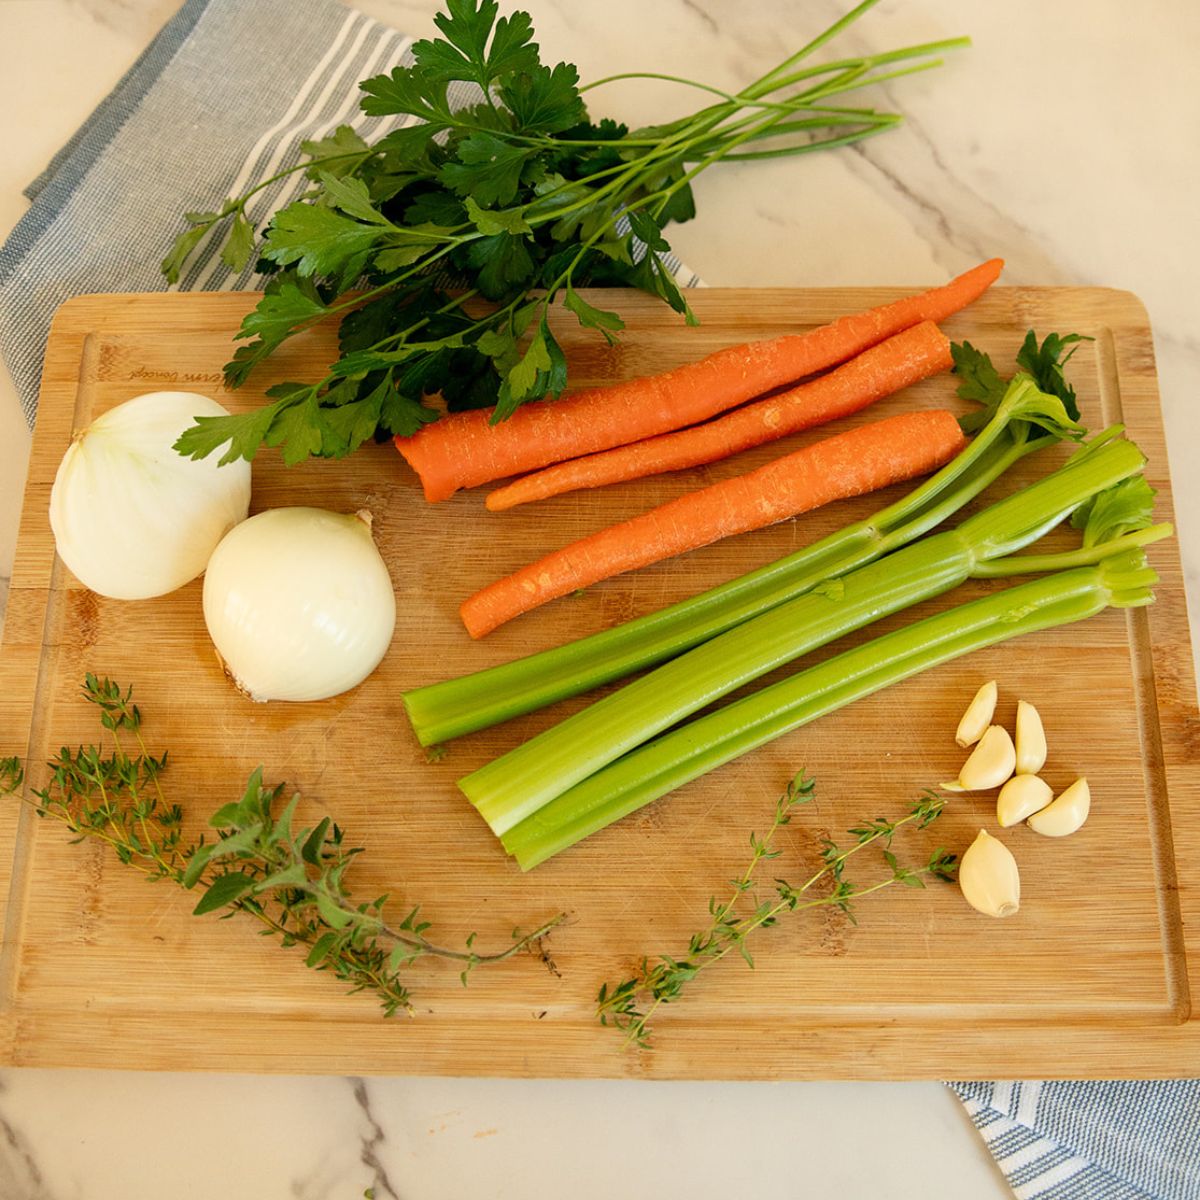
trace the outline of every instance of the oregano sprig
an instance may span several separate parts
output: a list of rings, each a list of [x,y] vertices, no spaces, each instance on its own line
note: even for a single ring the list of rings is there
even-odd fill
[[[688,321],[695,319],[667,260],[666,226],[695,216],[692,180],[717,161],[791,156],[846,145],[895,127],[900,115],[845,104],[845,94],[940,64],[940,53],[968,44],[958,38],[812,65],[804,61],[878,2],[865,0],[769,72],[737,93],[654,72],[627,72],[582,87],[573,64],[543,65],[527,12],[500,17],[497,0],[451,0],[434,20],[441,36],[414,43],[411,62],[361,82],[363,112],[401,123],[370,142],[348,126],[302,146],[307,157],[211,211],[185,214],[187,225],[162,265],[168,279],[177,282],[206,238],[232,272],[256,261],[274,276],[237,335],[242,344],[224,370],[230,386],[237,387],[287,340],[322,321],[340,318],[340,356],[321,380],[283,383],[267,391],[270,403],[253,412],[198,420],[176,443],[183,455],[253,458],[261,446],[280,446],[287,464],[314,456],[342,457],[372,438],[410,435],[440,414],[423,399],[439,393],[449,410],[495,405],[497,421],[531,400],[560,394],[568,383],[568,365],[549,318],[559,301],[584,326],[613,341],[624,327],[619,313],[594,306],[579,294],[584,285],[633,286],[659,297]],[[584,92],[632,77],[667,79],[703,92],[708,103],[678,120],[637,129],[588,115]],[[256,232],[247,204],[270,184],[302,170],[312,186]],[[467,103],[452,102],[450,85],[474,91]]]
[[[946,801],[934,792],[925,791],[902,817],[891,820],[881,817],[865,820],[849,830],[853,842],[844,847],[825,837],[820,844],[822,865],[799,886],[777,877],[769,886],[760,885],[756,876],[761,863],[779,858],[782,852],[774,843],[779,830],[791,823],[797,809],[813,800],[816,785],[802,770],[789,784],[777,802],[772,823],[765,834],[750,834],[751,858],[743,873],[733,880],[727,898],[709,897],[709,924],[692,936],[682,958],[664,954],[655,960],[643,959],[636,975],[614,984],[603,983],[596,998],[599,1022],[625,1032],[625,1044],[648,1048],[652,1042],[652,1019],[660,1006],[676,1001],[701,971],[736,950],[752,969],[755,964],[747,943],[753,932],[776,925],[784,914],[819,907],[835,907],[855,921],[855,903],[896,883],[921,889],[928,877],[953,880],[956,856],[938,847],[918,866],[904,865],[892,848],[893,837],[906,825],[922,830],[939,817]],[[886,873],[870,882],[855,883],[845,875],[850,859],[870,847],[878,848]]]
[[[420,957],[434,956],[455,962],[465,986],[470,971],[532,950],[564,918],[560,915],[525,933],[515,930],[508,945],[492,953],[476,949],[474,932],[460,948],[439,945],[426,936],[431,926],[415,905],[398,921],[388,916],[388,895],[360,901],[350,891],[346,877],[361,848],[346,846],[344,831],[327,816],[308,828],[297,826],[298,794],[284,801],[284,785],[265,786],[260,768],[253,772],[240,798],[221,807],[210,818],[211,837],[186,844],[183,835],[184,812],[180,805],[167,802],[161,784],[168,755],[151,756],[142,735],[142,713],[132,701],[132,690],[88,673],[82,694],[100,710],[100,724],[111,736],[112,746],[63,747],[51,762],[45,786],[27,789],[24,770],[17,758],[0,758],[0,795],[24,795],[42,816],[62,822],[78,843],[89,839],[109,846],[120,861],[142,872],[149,881],[167,880],[201,893],[194,914],[250,915],[285,947],[305,946],[308,967],[331,971],[354,992],[373,991],[386,1015],[412,1011],[412,1000],[402,972]]]

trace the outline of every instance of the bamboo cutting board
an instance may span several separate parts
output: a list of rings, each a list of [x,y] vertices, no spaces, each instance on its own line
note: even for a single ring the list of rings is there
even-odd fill
[[[195,828],[259,766],[304,794],[303,817],[329,812],[365,851],[349,879],[364,898],[389,891],[398,910],[419,902],[444,943],[477,931],[481,950],[562,910],[571,918],[534,954],[477,972],[464,991],[452,966],[426,959],[410,972],[417,1017],[383,1020],[374,1004],[259,937],[247,922],[191,917],[193,898],[166,884],[150,886],[95,845],[70,845],[62,828],[13,803],[0,807],[0,1061],[16,1064],[353,1073],[760,1078],[1132,1077],[1200,1075],[1200,1037],[1190,998],[1200,986],[1200,745],[1183,583],[1173,542],[1150,551],[1162,578],[1158,603],[986,650],[874,696],[746,756],[522,877],[454,787],[454,780],[580,704],[578,700],[454,743],[442,761],[428,763],[403,718],[400,690],[561,642],[668,603],[770,560],[880,506],[881,496],[848,503],[587,590],[471,643],[455,616],[464,595],[555,545],[799,445],[818,431],[713,467],[490,515],[476,492],[430,507],[391,446],[284,470],[272,451],[255,463],[254,510],[291,503],[369,510],[398,595],[398,633],[383,667],[355,692],[324,703],[251,705],[225,684],[202,625],[199,581],[162,600],[122,604],[85,591],[56,558],[45,512],[55,468],[74,431],[119,401],[159,388],[200,390],[235,408],[258,404],[270,383],[314,374],[330,358],[332,331],[307,333],[236,396],[220,387],[231,336],[253,296],[211,295],[89,296],[64,305],[52,331],[0,664],[0,754],[19,753],[33,776],[60,745],[94,741],[99,729],[78,688],[88,669],[134,686],[151,750],[170,749],[166,786]],[[874,815],[899,816],[921,789],[954,776],[962,758],[952,734],[966,700],[989,677],[1001,683],[1000,719],[1010,726],[1019,696],[1040,707],[1051,743],[1046,778],[1057,790],[1081,773],[1093,781],[1093,815],[1081,833],[1059,842],[1018,827],[1003,835],[1022,865],[1022,912],[998,922],[969,911],[954,886],[887,890],[859,906],[859,925],[820,909],[756,935],[754,972],[734,957],[706,971],[680,1003],[659,1011],[655,1049],[629,1052],[593,1018],[598,986],[624,978],[643,955],[682,954],[708,903],[745,864],[750,830],[764,830],[783,784],[802,765],[817,779],[818,801],[788,829],[772,873],[798,881],[810,874],[819,838]],[[1092,429],[1122,420],[1148,455],[1160,521],[1172,516],[1149,324],[1130,295],[1098,289],[996,289],[944,326],[1010,365],[1026,328],[1091,334],[1069,369]],[[697,291],[695,330],[640,293],[597,299],[620,308],[630,327],[615,349],[565,320],[558,327],[576,385],[664,369],[727,344],[801,329],[901,294],[893,289]],[[982,825],[996,832],[991,800],[962,798],[928,831],[896,843],[914,861],[938,843],[961,853]],[[959,405],[945,376],[877,405],[863,420],[922,405]],[[1019,466],[1008,488],[1047,468],[1054,452]]]

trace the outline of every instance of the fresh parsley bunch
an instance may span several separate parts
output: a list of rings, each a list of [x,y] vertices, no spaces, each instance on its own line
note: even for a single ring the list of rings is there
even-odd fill
[[[327,318],[340,317],[339,358],[318,382],[289,382],[269,389],[270,403],[251,413],[198,420],[177,442],[178,451],[199,459],[226,445],[221,462],[253,457],[261,445],[281,446],[285,462],[346,455],[370,438],[411,434],[440,414],[423,399],[439,393],[450,410],[495,405],[497,421],[528,400],[561,393],[568,380],[567,361],[547,322],[551,306],[560,300],[581,322],[612,341],[624,325],[618,313],[593,307],[577,290],[584,284],[633,286],[659,296],[691,323],[695,320],[663,256],[669,249],[662,228],[695,215],[691,180],[720,159],[759,159],[848,144],[896,125],[899,115],[837,105],[839,94],[939,64],[938,51],[966,43],[958,39],[806,67],[797,65],[878,1],[867,0],[763,77],[735,95],[687,80],[674,80],[714,95],[716,101],[677,121],[630,131],[624,124],[589,118],[575,66],[542,64],[528,13],[499,17],[496,0],[450,0],[435,22],[443,37],[414,43],[411,64],[361,82],[363,110],[372,116],[401,118],[399,126],[369,144],[348,126],[304,147],[310,191],[275,214],[259,240],[246,212],[247,201],[288,171],[263,181],[216,212],[193,213],[162,268],[172,282],[207,234],[222,238],[222,259],[237,272],[258,253],[259,269],[272,274],[262,299],[237,334],[244,342],[224,371],[234,388],[287,338]],[[450,90],[471,93],[464,104],[453,101]]]

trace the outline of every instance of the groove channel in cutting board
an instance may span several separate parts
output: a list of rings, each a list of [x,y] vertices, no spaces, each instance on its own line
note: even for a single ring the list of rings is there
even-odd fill
[[[239,394],[219,387],[231,331],[254,298],[240,295],[84,297],[63,307],[53,331],[0,662],[0,750],[41,762],[59,746],[94,739],[95,724],[77,689],[86,669],[134,684],[151,749],[171,749],[170,792],[198,822],[260,765],[310,798],[301,813],[330,812],[366,850],[351,877],[363,893],[422,903],[443,939],[503,940],[513,925],[568,910],[572,921],[547,942],[548,963],[528,957],[476,974],[464,992],[452,968],[426,961],[411,974],[418,1018],[384,1022],[368,997],[344,998],[338,983],[257,937],[246,923],[191,918],[192,897],[141,880],[93,846],[70,846],[60,829],[10,805],[0,811],[0,1059],[17,1063],[296,1071],[759,1078],[1187,1075],[1200,1071],[1200,1043],[1191,1014],[1198,956],[1197,720],[1186,612],[1175,545],[1151,551],[1163,579],[1158,605],[995,648],[916,678],[770,745],[522,877],[453,786],[454,779],[581,703],[581,699],[454,743],[443,761],[429,764],[406,727],[399,690],[546,646],[665,604],[769,560],[879,506],[879,497],[844,504],[590,589],[471,643],[457,622],[457,603],[476,587],[560,543],[821,435],[819,431],[711,467],[490,515],[476,492],[430,507],[390,446],[285,471],[270,453],[255,468],[254,509],[289,503],[372,509],[380,548],[392,568],[400,613],[396,642],[382,669],[354,693],[323,704],[253,706],[227,689],[202,627],[199,582],[161,600],[129,605],[92,596],[56,560],[45,514],[52,475],[74,429],[138,392],[167,387],[204,391],[235,407],[258,404],[272,382],[313,373],[328,359],[331,331],[307,334]],[[899,814],[921,788],[953,775],[962,757],[951,736],[962,706],[981,680],[1001,681],[1000,718],[1010,723],[1018,695],[1038,703],[1051,741],[1047,779],[1058,788],[1082,772],[1094,781],[1095,812],[1082,834],[1058,843],[1021,828],[1004,834],[1022,864],[1023,910],[1015,920],[992,923],[968,910],[952,887],[885,893],[861,908],[859,926],[821,911],[759,936],[755,972],[732,960],[714,969],[658,1021],[658,1049],[631,1055],[592,1018],[598,984],[623,977],[641,955],[683,950],[713,891],[744,865],[749,830],[763,827],[786,779],[802,764],[817,778],[819,802],[789,830],[778,872],[802,879],[820,838],[870,815]],[[1141,306],[1129,295],[1096,289],[997,289],[945,327],[1010,363],[1027,327],[1094,335],[1071,366],[1091,426],[1122,419],[1148,454],[1162,520],[1171,513],[1149,329]],[[696,293],[697,330],[642,295],[619,295],[630,329],[614,351],[567,321],[558,328],[578,385],[662,369],[730,343],[800,329],[899,294],[885,289],[710,291]],[[982,823],[996,831],[989,801],[962,799],[912,847],[917,855],[939,842],[961,852]],[[920,405],[960,404],[946,376],[877,405],[861,421]],[[1014,485],[1045,469],[1046,461],[1022,464]]]

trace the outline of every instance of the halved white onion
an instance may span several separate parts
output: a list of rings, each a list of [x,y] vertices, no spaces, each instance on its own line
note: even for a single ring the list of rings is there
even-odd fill
[[[118,599],[145,599],[170,593],[199,576],[220,539],[248,514],[251,485],[251,464],[243,459],[218,467],[218,455],[195,461],[174,451],[173,444],[196,416],[228,416],[227,410],[206,396],[184,392],[144,393],[106,412],[76,435],[60,463],[50,496],[49,517],[59,556],[81,583],[101,595]]]
[[[203,591],[203,611],[208,630],[226,670],[240,690],[254,700],[312,701],[328,698],[357,686],[376,668],[388,650],[395,627],[395,598],[389,574],[372,537],[369,513],[341,514],[307,506],[266,510],[241,523],[222,540],[208,562]]]

